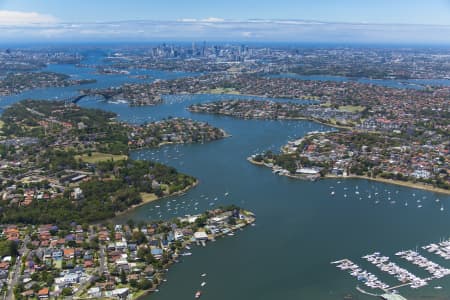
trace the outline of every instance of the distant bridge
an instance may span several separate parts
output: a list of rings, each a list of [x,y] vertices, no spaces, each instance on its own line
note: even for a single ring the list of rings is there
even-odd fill
[[[68,102],[76,103],[85,97],[92,97],[99,96],[105,99],[106,100],[108,100],[120,93],[119,92],[114,90],[98,90],[92,89],[94,90],[81,90],[79,95],[67,98],[63,101]]]
[[[85,97],[98,96],[102,97],[106,100],[108,100],[114,97],[115,93],[109,92],[91,92],[86,93],[83,93],[79,95],[71,97],[65,99],[66,102],[71,102],[75,104]]]

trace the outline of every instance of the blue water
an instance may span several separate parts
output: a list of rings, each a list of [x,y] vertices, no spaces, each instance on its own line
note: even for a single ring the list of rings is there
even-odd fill
[[[330,265],[331,261],[348,257],[392,285],[396,282],[375,268],[362,263],[361,256],[377,250],[392,257],[397,250],[412,248],[450,236],[450,196],[363,180],[324,180],[316,182],[300,181],[273,175],[269,169],[251,165],[245,160],[249,155],[269,149],[276,151],[289,140],[315,130],[326,131],[333,128],[306,121],[279,121],[241,120],[228,117],[189,113],[185,107],[194,103],[239,97],[227,95],[184,95],[180,96],[166,96],[162,105],[151,107],[129,107],[125,104],[108,102],[86,97],[78,103],[82,106],[100,108],[118,113],[120,120],[138,124],[174,116],[194,118],[224,129],[233,136],[222,140],[204,144],[167,146],[159,149],[142,150],[132,153],[132,158],[156,160],[173,166],[181,171],[197,177],[201,184],[183,196],[167,198],[141,207],[116,220],[122,222],[130,218],[137,220],[165,219],[199,212],[219,205],[233,203],[255,212],[257,216],[256,226],[248,228],[232,237],[223,238],[205,247],[192,249],[193,255],[169,270],[167,283],[162,284],[161,291],[146,298],[159,300],[192,299],[204,279],[199,274],[208,273],[202,299],[263,299],[341,299],[348,294],[353,294],[355,299],[369,299],[355,291],[356,279]],[[87,87],[104,87],[134,81],[125,75],[93,75],[93,69],[56,64],[47,69],[69,74],[77,78],[97,78],[98,82]],[[4,107],[25,98],[60,99],[76,94],[80,86],[29,91],[19,95],[0,99],[0,106]],[[431,287],[415,291],[407,288],[399,291],[410,299],[426,296],[446,296],[450,291],[450,281],[441,279],[432,285],[442,285],[445,289],[435,290]],[[176,78],[190,74],[153,71],[147,71],[153,78]],[[409,264],[395,259],[397,263],[420,275],[420,271]],[[450,267],[450,263],[428,256],[445,266]],[[437,197],[446,209],[441,212]],[[93,64],[99,61],[90,57],[89,62]],[[417,199],[421,200],[422,208],[417,207]],[[333,197],[330,193],[331,189],[337,191]],[[389,197],[397,202],[391,205]]]
[[[450,86],[450,80],[446,79],[406,79],[404,80],[386,79],[354,78],[347,77],[343,76],[319,75],[302,75],[290,73],[286,73],[282,74],[279,74],[267,76],[273,78],[290,78],[304,80],[334,81],[337,82],[349,82],[354,81],[354,82],[371,84],[394,88],[423,89],[427,86]]]
[[[158,119],[168,115],[189,117],[206,122],[225,129],[233,137],[223,140],[200,145],[172,146],[135,152],[132,156],[137,159],[152,159],[171,165],[186,173],[196,176],[200,181],[200,185],[183,196],[166,199],[143,207],[119,219],[149,220],[172,217],[199,212],[217,205],[234,203],[254,211],[257,216],[257,225],[240,232],[234,237],[228,237],[205,248],[194,249],[194,254],[168,272],[168,283],[163,285],[159,293],[149,296],[148,299],[178,299],[192,296],[202,283],[201,273],[208,273],[207,284],[203,290],[205,299],[341,299],[348,293],[357,294],[354,289],[357,282],[347,274],[330,265],[331,261],[346,257],[360,263],[359,257],[374,251],[380,251],[391,256],[399,249],[413,248],[449,235],[450,219],[447,210],[440,212],[440,205],[434,199],[439,198],[445,206],[449,205],[450,197],[424,191],[361,180],[326,180],[315,182],[298,181],[273,175],[269,169],[253,166],[246,161],[246,157],[266,149],[276,150],[288,140],[314,130],[324,131],[331,129],[311,122],[239,120],[228,117],[194,114],[188,112],[183,108],[193,102],[211,101],[222,96],[198,95],[179,99],[157,107],[146,108],[139,112],[130,114],[134,123],[136,116]],[[403,295],[433,295],[445,293],[448,289],[438,291],[428,288],[418,291],[402,290]],[[372,271],[392,285],[394,281],[367,266]],[[85,103],[83,105],[98,107],[102,104]],[[420,199],[423,207],[417,208],[416,199]],[[122,113],[121,118],[126,121],[130,115]],[[331,186],[336,192],[336,196],[330,196]],[[450,287],[446,281],[435,283]],[[391,205],[389,197],[397,202]],[[359,294],[357,299],[367,299]],[[107,106],[114,111],[116,106]],[[407,200],[409,207],[403,206]],[[411,270],[415,269],[405,264]]]
[[[29,90],[19,94],[5,97],[0,97],[0,112],[6,107],[18,101],[29,98],[38,99],[63,100],[78,95],[80,89],[117,87],[125,83],[138,83],[151,82],[157,79],[163,79],[167,80],[190,76],[197,76],[201,73],[174,72],[155,70],[136,70],[130,71],[130,75],[117,74],[111,75],[106,75],[96,74],[96,70],[93,68],[78,68],[73,65],[50,65],[43,71],[48,71],[62,73],[69,75],[74,79],[97,79],[95,83],[73,86],[57,88],[46,88]],[[148,75],[147,79],[132,78],[133,75]]]

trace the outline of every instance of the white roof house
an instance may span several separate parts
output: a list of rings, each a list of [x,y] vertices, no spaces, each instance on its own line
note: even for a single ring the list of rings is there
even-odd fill
[[[207,236],[206,232],[200,231],[194,233],[194,238],[197,240],[207,240],[208,238],[208,234]]]
[[[319,171],[314,169],[308,168],[301,168],[296,170],[296,173],[303,174],[314,175],[319,173]]]

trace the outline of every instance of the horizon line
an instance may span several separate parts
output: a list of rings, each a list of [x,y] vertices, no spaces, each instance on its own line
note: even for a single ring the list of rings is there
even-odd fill
[[[189,18],[167,19],[154,19],[150,18],[114,20],[90,21],[70,21],[56,20],[52,22],[35,22],[15,24],[0,24],[0,27],[26,27],[32,25],[65,25],[78,24],[87,25],[119,23],[148,22],[159,22],[182,23],[229,23],[259,23],[282,22],[302,22],[306,24],[297,24],[281,23],[284,25],[329,25],[337,24],[348,25],[383,25],[406,26],[444,27],[450,27],[450,24],[437,24],[415,23],[389,22],[351,22],[313,19],[277,18],[270,19],[268,18],[251,18],[247,19],[233,18],[228,19],[211,17],[209,18]]]

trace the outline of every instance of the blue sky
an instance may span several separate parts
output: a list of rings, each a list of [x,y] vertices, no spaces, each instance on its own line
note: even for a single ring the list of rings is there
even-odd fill
[[[26,40],[92,40],[103,39],[116,40],[213,39],[220,37],[226,40],[261,40],[321,42],[396,42],[450,43],[450,0],[313,0],[307,1],[299,0],[134,0],[0,0],[0,39],[5,41]],[[319,22],[301,22],[297,20],[317,21]],[[295,22],[282,22],[287,20],[296,20]],[[255,22],[255,18],[263,21]]]
[[[450,0],[320,0],[220,0],[109,0],[0,0],[0,10],[29,11],[52,15],[64,22],[80,22],[113,21],[142,19],[161,20],[173,20],[185,18],[203,18],[244,19],[297,19],[316,20],[334,22],[402,23],[411,24],[431,24],[450,25]]]

